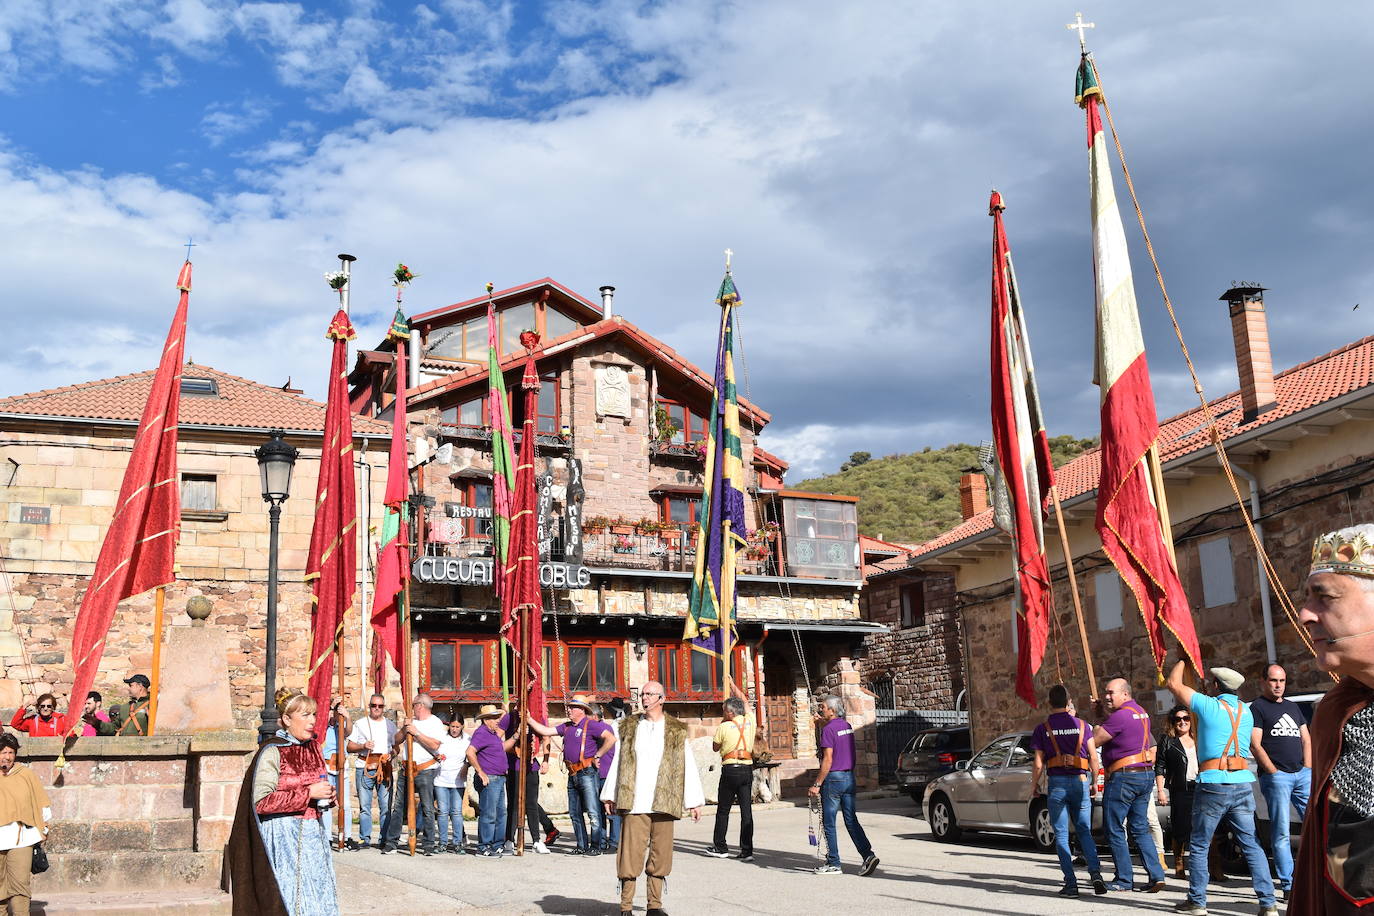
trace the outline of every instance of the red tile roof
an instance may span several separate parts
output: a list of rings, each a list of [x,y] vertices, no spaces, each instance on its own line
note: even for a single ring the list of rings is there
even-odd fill
[[[218,396],[181,394],[180,425],[187,426],[262,429],[278,428],[289,431],[322,431],[326,404],[202,365],[187,364],[182,377],[215,379]],[[0,399],[0,414],[71,419],[139,422],[156,370],[147,371]],[[354,415],[352,423],[356,434],[390,435],[390,425]]]
[[[499,305],[503,299],[514,297],[545,287],[560,294],[568,302],[596,316],[602,315],[602,309],[600,305],[589,300],[549,277],[537,280],[491,293],[492,299]],[[411,316],[410,321],[412,327],[429,323],[434,319],[480,305],[484,307],[488,296],[482,295],[468,300],[434,309]]]
[[[1247,424],[1240,423],[1243,418],[1240,392],[1236,391],[1214,400],[1210,404],[1224,442],[1324,404],[1349,393],[1374,386],[1374,338],[1373,334],[1275,375],[1276,407]],[[1211,448],[1202,407],[1198,407],[1162,421],[1160,425],[1160,457],[1163,464]],[[1100,475],[1100,450],[1093,449],[1056,470],[1056,482],[1061,500],[1065,501],[1095,491]],[[925,555],[993,529],[992,512],[990,508],[917,548],[912,557]]]
[[[789,469],[790,466],[788,462],[756,445],[754,451],[754,459],[755,463],[762,463],[784,472]]]

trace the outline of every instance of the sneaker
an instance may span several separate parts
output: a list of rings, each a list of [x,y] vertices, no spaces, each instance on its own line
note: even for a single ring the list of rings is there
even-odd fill
[[[507,840],[501,850],[502,853],[506,855],[513,855],[515,851],[513,841]]]
[[[583,847],[573,847],[567,850],[567,855],[578,856],[583,856],[587,854],[587,850]]]
[[[435,849],[431,848],[425,848],[420,851],[420,855],[427,857],[435,856]]]
[[[550,851],[547,846],[543,841],[536,841],[533,845],[533,850],[536,854],[545,855],[550,854]]]
[[[1258,910],[1259,916],[1278,916],[1279,911],[1276,905],[1265,905],[1261,904]]]
[[[380,851],[382,855],[387,855],[395,851],[396,847],[392,847],[384,845]]]
[[[1175,905],[1172,912],[1183,914],[1189,914],[1189,916],[1207,916],[1208,911],[1206,907],[1186,900]]]
[[[600,848],[593,846],[587,848],[583,854],[589,857],[601,856],[602,852]]]
[[[1095,895],[1104,895],[1108,893],[1108,886],[1100,873],[1092,873],[1090,877]]]
[[[742,852],[732,857],[732,858],[741,862],[748,863],[752,863],[754,860],[754,855],[751,853],[744,853]]]
[[[561,833],[557,828],[552,828],[545,834],[543,842],[548,846],[552,846],[561,835]]]
[[[1057,892],[1057,896],[1065,898],[1077,898],[1080,896],[1078,888],[1076,885],[1070,885],[1066,884]]]
[[[712,846],[706,849],[706,854],[713,857],[722,858],[727,858],[731,856],[727,848]]]
[[[816,867],[813,873],[817,875],[839,875],[843,873],[840,867],[827,864]]]
[[[870,853],[864,860],[859,873],[862,876],[869,876],[874,872],[880,863],[880,861],[876,855]]]
[[[1112,891],[1133,891],[1133,886],[1132,882],[1119,879],[1115,879],[1107,884],[1107,888]]]

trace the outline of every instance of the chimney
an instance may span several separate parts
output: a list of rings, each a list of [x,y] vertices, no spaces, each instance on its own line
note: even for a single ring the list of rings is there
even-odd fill
[[[1256,285],[1239,285],[1227,290],[1219,299],[1227,302],[1232,325],[1243,411],[1242,423],[1248,423],[1277,406],[1271,354],[1263,296],[1265,289]]]
[[[975,471],[966,470],[961,476],[959,489],[962,515],[964,520],[968,520],[979,514],[988,508],[987,485],[986,478],[981,470]]]
[[[603,317],[610,317],[615,290],[615,286],[604,285],[599,288],[602,299],[603,313]]]

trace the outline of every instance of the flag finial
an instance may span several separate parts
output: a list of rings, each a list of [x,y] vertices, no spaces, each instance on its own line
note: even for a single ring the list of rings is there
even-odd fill
[[[725,270],[727,274],[731,273],[731,263],[733,255],[733,251],[729,248],[724,250],[725,260]]]
[[[1067,30],[1077,30],[1079,39],[1081,52],[1086,54],[1085,29],[1095,28],[1095,23],[1083,21],[1082,12],[1076,12],[1075,17],[1075,21],[1066,25]]]
[[[184,246],[187,250],[186,260],[189,261],[191,256],[191,248],[196,246],[191,236],[188,236],[188,240]]]

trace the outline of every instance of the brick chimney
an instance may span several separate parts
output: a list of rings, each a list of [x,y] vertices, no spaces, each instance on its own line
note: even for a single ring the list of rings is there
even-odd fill
[[[1277,406],[1269,338],[1263,296],[1264,288],[1253,285],[1231,287],[1219,299],[1227,302],[1232,325],[1243,410],[1242,423],[1248,423]]]
[[[962,475],[960,481],[960,493],[961,509],[964,520],[968,520],[979,514],[988,508],[987,483],[985,476],[981,471],[965,471]]]

